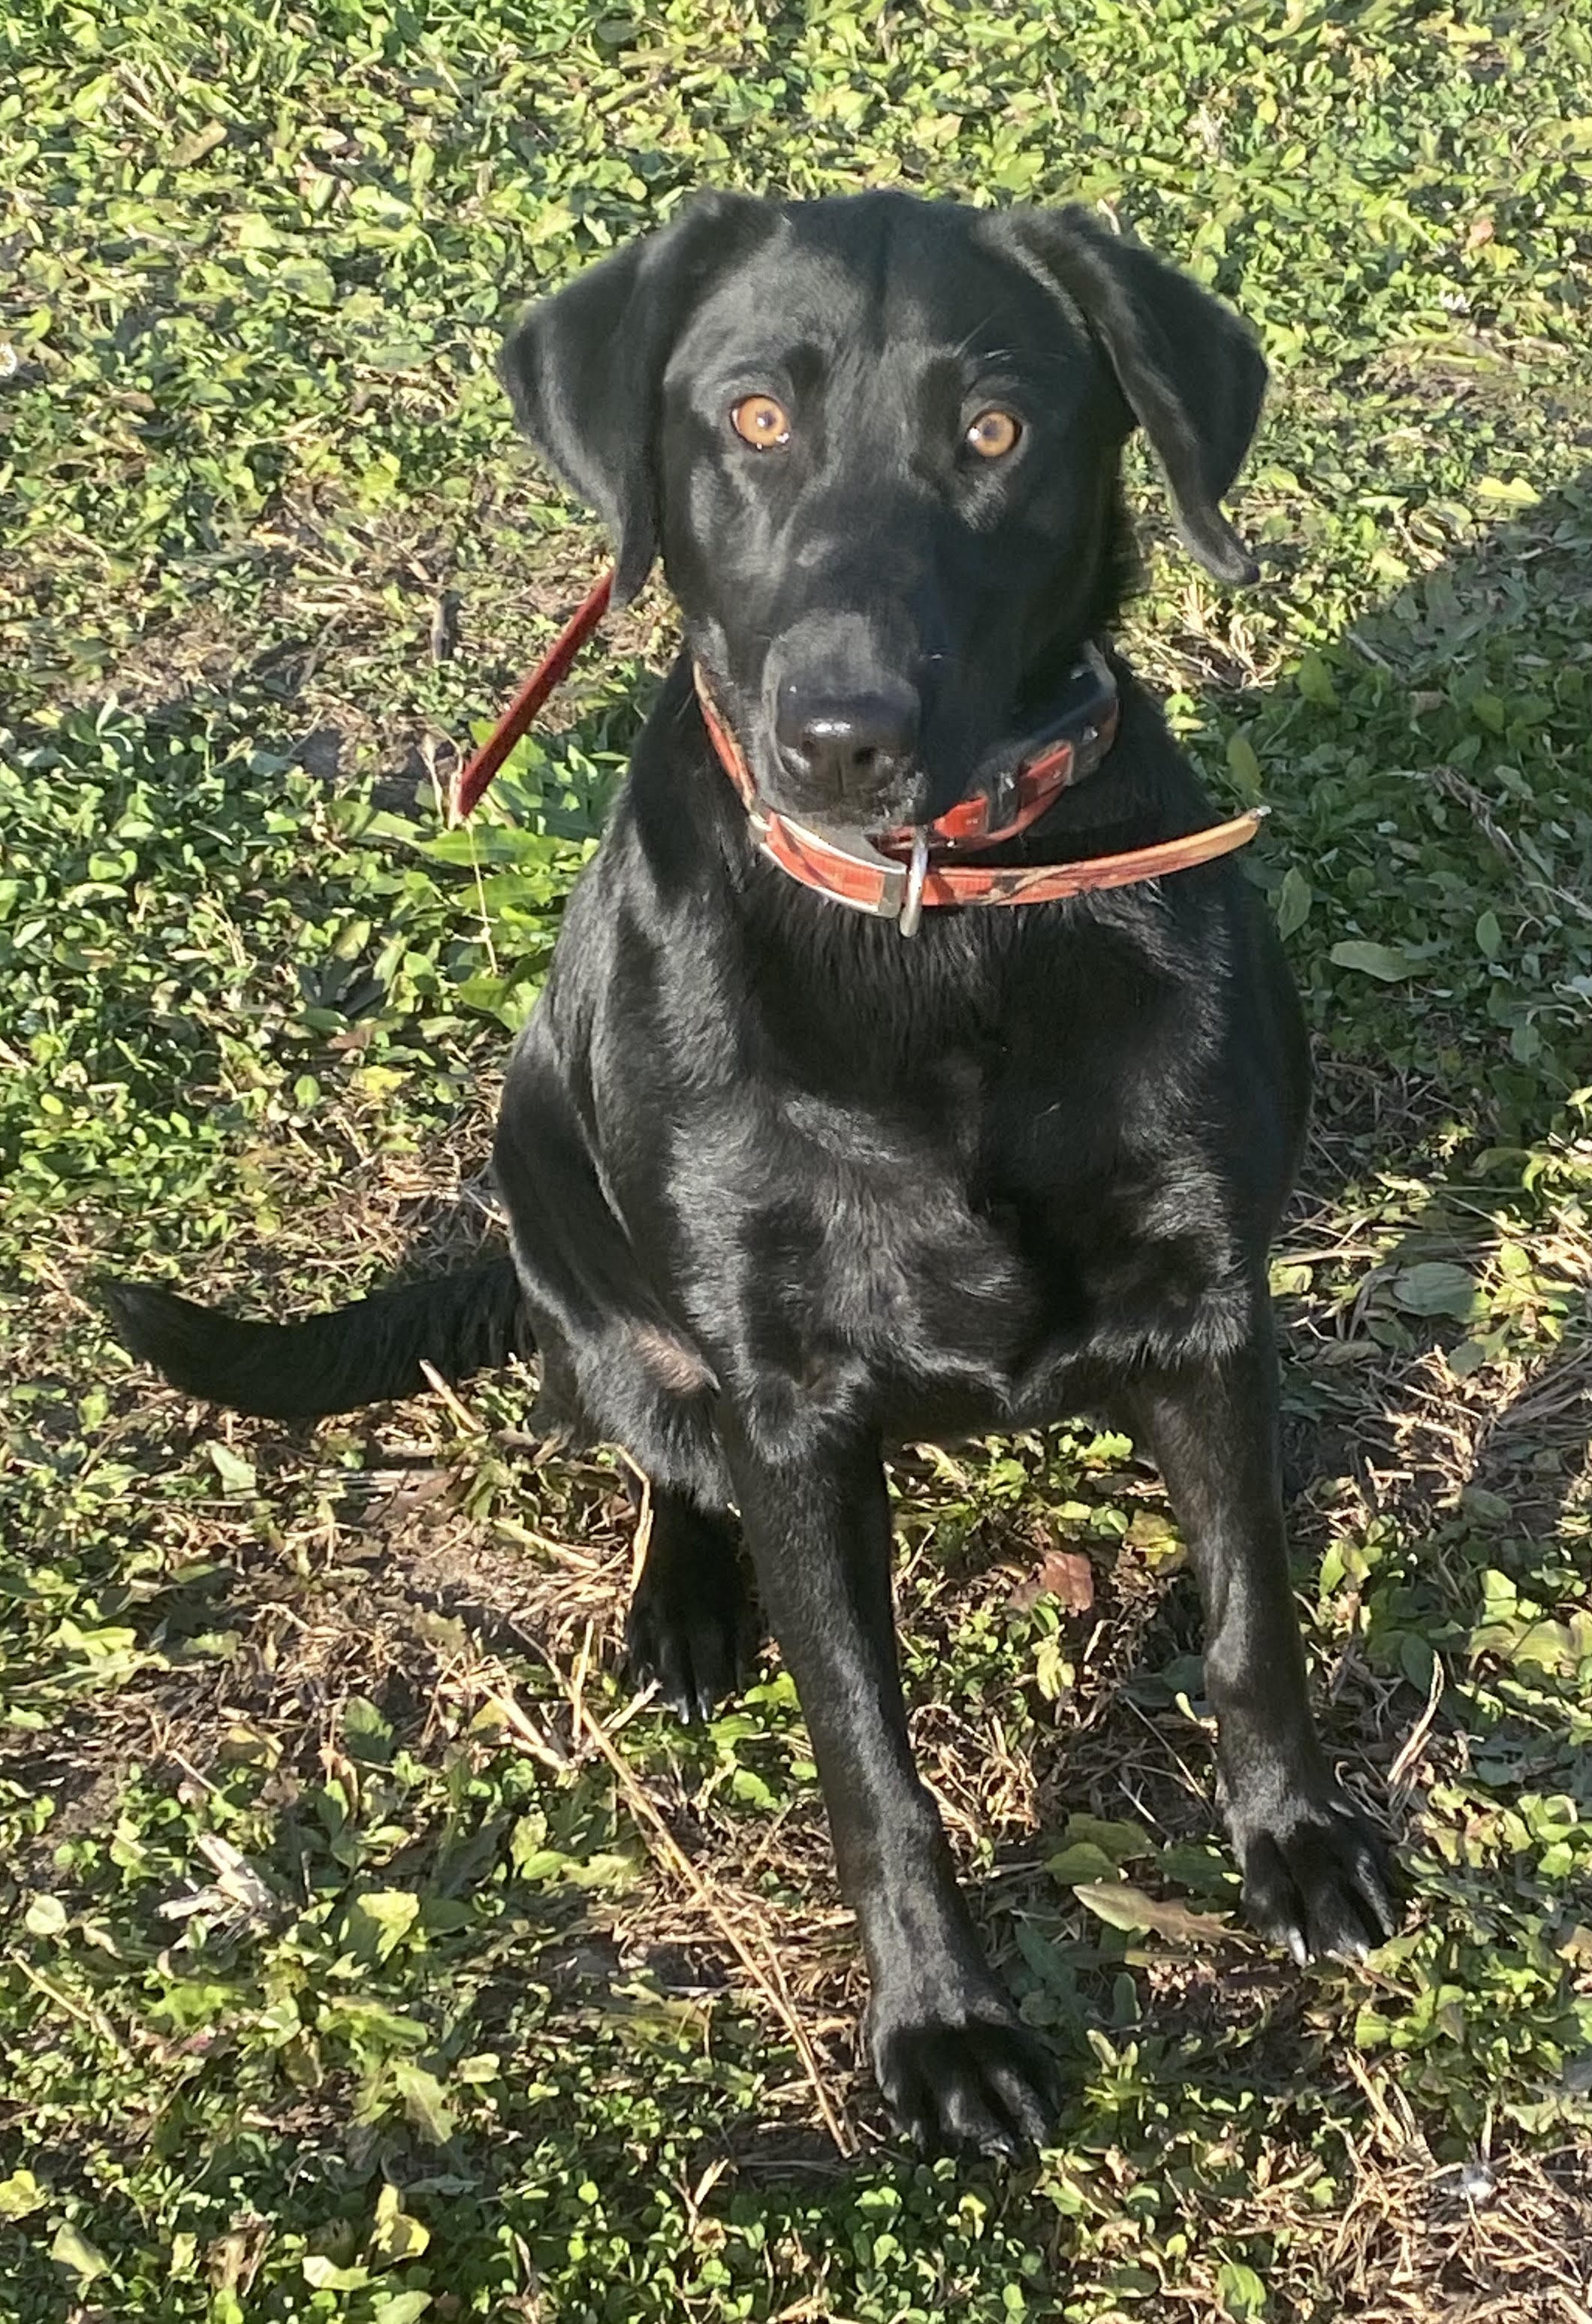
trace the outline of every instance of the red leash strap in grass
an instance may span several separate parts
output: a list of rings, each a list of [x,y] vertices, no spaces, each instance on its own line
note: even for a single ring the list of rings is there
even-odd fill
[[[578,650],[600,623],[609,604],[613,577],[612,569],[599,580],[544,657],[527,678],[491,733],[454,781],[448,818],[454,825],[463,821],[475,807],[518,741],[524,735],[544,702],[564,678]]]

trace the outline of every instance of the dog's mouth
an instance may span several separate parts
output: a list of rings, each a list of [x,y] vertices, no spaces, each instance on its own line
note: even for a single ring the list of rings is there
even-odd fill
[[[934,854],[983,852],[1017,837],[1042,816],[1062,792],[1094,771],[1114,738],[1118,709],[1117,683],[1101,652],[1090,642],[1070,671],[1059,702],[1046,721],[1015,745],[1005,742],[987,755],[962,797],[941,813],[918,824],[887,825],[870,835],[874,844],[889,853],[909,853],[920,835]]]
[[[754,819],[777,817],[791,826],[853,836],[866,849],[906,863],[980,853],[1017,838],[1048,810],[1061,792],[1092,773],[1114,740],[1118,710],[1117,683],[1101,652],[1090,642],[1080,655],[1048,719],[1017,742],[1004,742],[987,753],[961,797],[940,812],[905,821],[881,815],[862,822],[836,809],[786,809],[765,797],[701,664],[695,666],[697,696],[718,757]]]

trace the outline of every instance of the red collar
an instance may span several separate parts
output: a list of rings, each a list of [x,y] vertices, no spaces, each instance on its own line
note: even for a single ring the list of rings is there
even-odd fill
[[[995,831],[989,828],[991,804],[985,797],[959,802],[931,825],[870,837],[859,831],[798,820],[763,803],[738,742],[714,703],[700,668],[693,666],[698,701],[714,750],[742,800],[763,852],[797,881],[855,909],[896,921],[903,936],[916,933],[923,908],[1038,902],[1153,880],[1229,853],[1253,838],[1266,810],[1258,807],[1215,826],[1141,848],[1060,863],[982,867],[934,859],[946,853],[984,851],[1015,836],[1040,816],[1065,787],[1096,768],[1115,740],[1118,713],[1116,682],[1092,647],[1075,672],[1068,703],[1018,769],[1010,788],[1015,815]],[[609,573],[595,586],[456,781],[450,809],[455,823],[467,816],[606,610],[613,576]]]

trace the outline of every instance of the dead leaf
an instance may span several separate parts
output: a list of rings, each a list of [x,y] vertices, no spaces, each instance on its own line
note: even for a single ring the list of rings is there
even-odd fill
[[[1178,1901],[1156,1899],[1130,1883],[1076,1884],[1072,1891],[1091,1912],[1112,1927],[1129,1932],[1152,1932],[1175,1941],[1192,1944],[1209,1944],[1229,1941],[1234,1932],[1226,1917],[1195,1912]]]
[[[1093,1572],[1086,1554],[1072,1551],[1054,1551],[1046,1555],[1035,1572],[1011,1592],[1010,1603],[1021,1611],[1029,1609],[1044,1595],[1053,1596],[1068,1612],[1087,1613],[1094,1604]]]
[[[255,2215],[236,2219],[229,2231],[206,2247],[205,2262],[207,2279],[215,2290],[247,2296],[266,2252],[271,2235],[271,2222]]]

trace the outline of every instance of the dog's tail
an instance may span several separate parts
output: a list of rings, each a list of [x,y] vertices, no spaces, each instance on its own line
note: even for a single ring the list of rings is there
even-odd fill
[[[152,1286],[114,1280],[102,1286],[118,1335],[125,1346],[187,1393],[250,1415],[282,1420],[313,1419],[424,1390],[423,1361],[450,1383],[531,1351],[532,1340],[512,1260],[507,1255],[451,1274],[411,1282],[290,1324],[272,1324],[234,1318]]]

